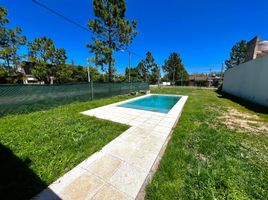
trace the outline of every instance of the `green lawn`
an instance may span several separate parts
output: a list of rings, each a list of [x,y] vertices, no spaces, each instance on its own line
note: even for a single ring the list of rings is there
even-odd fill
[[[189,88],[177,88],[151,89],[155,93],[180,94],[189,96],[179,123],[175,129],[170,142],[162,159],[158,170],[154,176],[152,182],[146,187],[146,199],[165,199],[165,200],[178,199],[267,199],[268,195],[268,135],[267,131],[262,131],[254,130],[255,124],[251,127],[243,129],[236,124],[232,125],[233,127],[224,124],[225,120],[221,118],[231,109],[230,116],[236,111],[267,125],[268,119],[267,109],[252,105],[242,101],[235,102],[225,98],[211,90],[205,90]],[[249,128],[253,128],[254,131],[249,131]]]
[[[156,174],[146,190],[146,199],[267,199],[268,193],[268,134],[257,130],[268,122],[268,113],[266,109],[241,101],[236,102],[222,97],[212,90],[206,90],[175,87],[177,88],[151,89],[155,93],[180,94],[189,96],[178,125],[175,130]],[[0,118],[0,199],[27,199],[36,194],[52,182],[93,153],[99,150],[106,144],[127,129],[127,126],[82,115],[79,112],[130,98],[127,95],[80,103],[74,103],[47,110],[21,115],[11,115]],[[231,108],[231,114],[236,113],[238,119],[243,118],[242,113],[246,114],[250,119],[245,130],[236,125],[229,126],[222,122],[226,121],[221,116],[226,116]]]
[[[79,112],[130,98],[127,96],[118,96],[105,99],[80,103],[74,103],[48,110],[19,115],[11,115],[0,118],[0,199],[28,199],[39,192],[52,182],[68,171],[89,156],[100,149],[109,142],[125,131],[128,127],[124,125],[110,122],[79,114]]]

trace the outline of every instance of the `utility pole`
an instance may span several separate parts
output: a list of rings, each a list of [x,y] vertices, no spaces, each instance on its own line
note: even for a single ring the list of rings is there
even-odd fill
[[[90,64],[88,60],[87,73],[88,83],[90,83],[91,91],[91,99],[92,101],[94,97],[93,92],[94,94],[93,87],[93,81],[90,77],[90,68],[89,70]]]
[[[181,87],[183,84],[183,70],[181,70]]]
[[[158,69],[158,88],[160,88],[160,67],[158,66],[157,65]]]
[[[223,78],[224,65],[224,63],[222,63],[222,65],[221,72]]]
[[[129,57],[129,71],[128,76],[129,74],[128,79],[129,83],[130,82],[130,78],[131,64],[131,55],[130,51],[128,51]]]
[[[174,65],[173,72],[173,83],[171,84],[175,85],[175,67]]]
[[[90,84],[90,74],[89,65],[87,68],[88,81]]]

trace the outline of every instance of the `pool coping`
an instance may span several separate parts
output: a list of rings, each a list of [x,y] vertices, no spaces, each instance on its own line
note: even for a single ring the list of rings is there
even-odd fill
[[[132,126],[119,136],[107,144],[99,151],[93,154],[57,180],[51,184],[48,188],[35,197],[35,199],[62,199],[68,199],[70,195],[81,195],[85,192],[88,199],[96,199],[100,196],[106,194],[108,189],[111,193],[119,195],[120,199],[143,199],[145,187],[156,171],[159,163],[164,153],[173,131],[174,126],[176,126],[188,97],[180,95],[156,94],[148,94],[97,108],[82,112],[82,114],[125,124]],[[152,95],[175,96],[179,96],[181,97],[177,103],[172,107],[168,113],[160,113],[153,111],[141,110],[130,108],[118,107],[118,105],[146,97]],[[144,163],[140,163],[140,166],[133,164],[131,159],[135,158],[135,154],[138,149],[134,151],[132,155],[123,151],[126,158],[122,158],[119,151],[119,154],[112,153],[115,147],[125,144],[125,148],[132,148],[131,145],[135,145],[132,140],[128,140],[125,138],[135,136],[137,141],[141,140],[142,141],[149,145],[151,141],[158,143],[157,150],[150,149],[147,151],[148,155],[142,157],[142,159],[148,160],[148,157],[152,157],[147,167]],[[104,177],[96,176],[96,173],[92,173],[91,169],[94,163],[101,161],[106,155],[115,160],[119,160],[120,165],[108,180]],[[127,186],[124,186],[125,182],[120,175],[120,171],[128,169],[138,171],[136,176],[142,175],[142,178],[138,177],[131,177],[137,182],[128,192]],[[91,192],[78,190],[78,188],[74,189],[77,184],[75,181],[86,175],[90,177],[92,182],[102,182],[98,185],[90,187]],[[117,120],[116,110],[120,110],[125,112],[125,117],[119,118]],[[153,125],[146,127],[148,122],[155,120],[150,118],[161,119]],[[141,121],[142,115],[148,115],[148,121]],[[127,118],[132,115],[136,115],[137,118],[127,121]],[[87,182],[82,184],[80,179],[81,187],[89,183]],[[140,129],[141,136],[137,135]],[[124,165],[129,167],[123,170]],[[149,139],[156,137],[155,141]],[[129,175],[127,171],[125,176]],[[73,184],[70,188],[69,186]],[[84,190],[89,190],[88,188]]]

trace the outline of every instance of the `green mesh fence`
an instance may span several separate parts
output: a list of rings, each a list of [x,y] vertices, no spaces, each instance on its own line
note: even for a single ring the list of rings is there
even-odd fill
[[[41,110],[76,101],[86,101],[94,99],[98,99],[118,95],[127,94],[134,91],[145,90],[149,89],[149,85],[146,83],[93,83],[92,87],[90,83],[79,83],[75,84],[55,85],[0,85],[0,117],[7,114],[26,113],[38,110]]]

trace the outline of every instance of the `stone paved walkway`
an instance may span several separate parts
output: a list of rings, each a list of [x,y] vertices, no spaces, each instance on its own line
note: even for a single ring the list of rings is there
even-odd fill
[[[102,199],[118,200],[133,199],[143,199],[143,189],[157,167],[157,165],[164,151],[171,134],[173,128],[177,122],[187,99],[184,95],[171,110],[166,114],[127,108],[119,107],[117,105],[123,103],[121,102],[82,112],[83,114],[99,118],[130,125],[130,128],[108,144],[100,151],[92,155],[62,177],[53,183],[45,190],[36,197],[36,199]],[[135,98],[136,99],[145,97],[144,96]],[[132,99],[123,102],[132,101]]]

